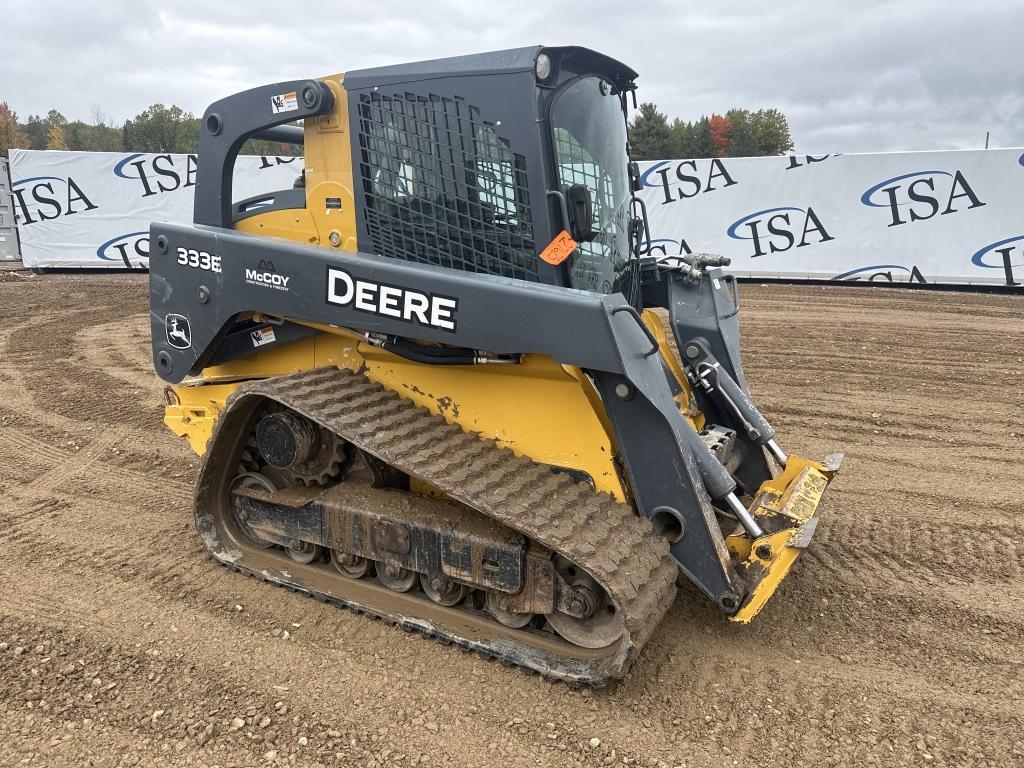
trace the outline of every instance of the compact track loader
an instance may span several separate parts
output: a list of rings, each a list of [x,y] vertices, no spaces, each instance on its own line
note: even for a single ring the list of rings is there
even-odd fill
[[[761,609],[815,531],[817,506],[842,456],[815,462],[785,453],[748,395],[739,355],[737,285],[718,256],[694,255],[671,261],[652,259],[638,171],[627,155],[626,108],[638,75],[623,64],[587,49],[534,47],[373,69],[257,88],[217,101],[202,118],[193,225],[154,223],[150,234],[151,312],[154,365],[169,386],[165,422],[203,457],[195,498],[196,527],[214,558],[233,568],[570,683],[598,684],[624,674],[676,596],[677,578],[688,578],[726,617],[746,623]],[[239,151],[252,136],[304,144],[304,167],[293,187],[239,202],[232,194],[233,166]]]

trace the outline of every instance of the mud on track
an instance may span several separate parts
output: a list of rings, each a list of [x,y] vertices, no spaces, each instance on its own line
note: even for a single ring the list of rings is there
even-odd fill
[[[1024,299],[1009,297],[804,287],[744,286],[742,318],[747,372],[755,397],[779,429],[782,446],[814,456],[845,449],[848,463],[832,488],[813,546],[753,627],[730,626],[692,590],[684,590],[625,683],[602,691],[576,691],[225,571],[204,554],[191,528],[190,499],[197,459],[161,425],[161,387],[150,370],[145,280],[125,276],[39,277],[0,285],[0,765],[52,766],[409,765],[492,766],[1023,765],[1024,746]]]

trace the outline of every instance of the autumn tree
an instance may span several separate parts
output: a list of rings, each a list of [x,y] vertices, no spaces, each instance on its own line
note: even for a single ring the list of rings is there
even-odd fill
[[[58,123],[53,123],[49,127],[46,150],[67,150],[68,148],[66,143],[64,127]]]
[[[717,114],[713,114],[709,120],[709,129],[714,149],[715,156],[720,157],[724,157],[728,155],[731,127],[730,122],[727,118]]]
[[[8,102],[0,102],[0,155],[7,156],[8,150],[14,148],[27,148],[31,145],[29,138],[18,121],[17,114],[9,107]]]

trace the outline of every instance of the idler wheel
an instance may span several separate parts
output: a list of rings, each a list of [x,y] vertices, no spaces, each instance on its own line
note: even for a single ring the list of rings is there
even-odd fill
[[[548,622],[559,635],[571,643],[584,648],[595,649],[607,647],[620,638],[624,630],[624,622],[615,605],[609,601],[605,592],[595,580],[577,568],[568,560],[560,556],[556,560],[556,570],[566,583],[588,597],[593,604],[593,610],[585,618],[578,618],[558,611],[547,615]]]

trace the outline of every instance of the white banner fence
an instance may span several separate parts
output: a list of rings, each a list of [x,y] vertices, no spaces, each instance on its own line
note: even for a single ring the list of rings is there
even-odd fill
[[[147,268],[148,264],[148,232],[152,221],[192,222],[197,163],[196,155],[10,150],[12,190],[24,265],[36,268]],[[302,158],[239,156],[235,166],[233,190],[235,201],[277,190],[291,188],[302,167]]]
[[[642,164],[643,191],[655,253],[671,256],[701,251],[722,254],[733,259],[729,270],[741,277],[1010,285],[1024,283],[1024,152],[1014,149],[659,161]]]
[[[720,253],[732,258],[730,270],[740,277],[1009,285],[1024,284],[1024,149],[1001,149],[871,154],[655,161],[641,164],[644,187],[640,194],[648,210],[654,253],[668,257],[694,252]],[[24,263],[30,267],[146,268],[148,262],[148,229],[152,220],[191,221],[197,161],[195,156],[10,150],[12,189]],[[242,157],[235,164],[235,200],[291,187],[301,168],[301,158]]]

